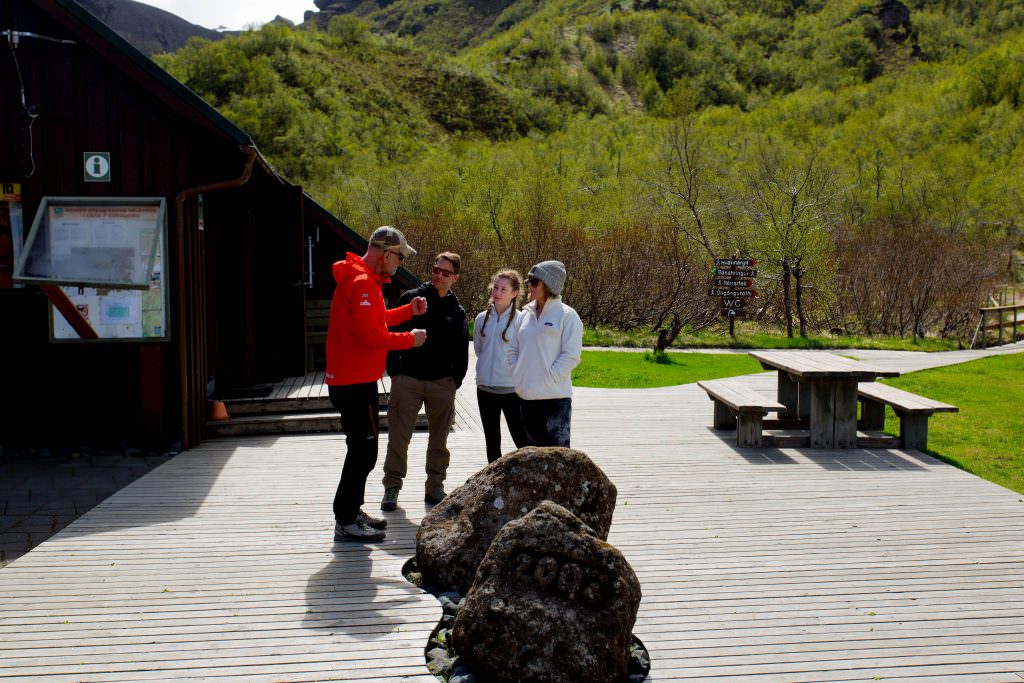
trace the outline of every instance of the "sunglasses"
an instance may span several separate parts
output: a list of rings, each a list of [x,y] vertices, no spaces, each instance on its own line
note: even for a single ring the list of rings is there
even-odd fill
[[[540,279],[532,276],[531,276],[527,278],[527,281],[530,286],[537,286],[541,281]]]
[[[447,278],[454,276],[454,271],[449,270],[436,266],[432,267],[432,274],[437,275],[442,275]]]
[[[393,250],[386,250],[387,252],[398,256],[399,261],[401,262],[405,260],[405,256],[401,251]]]

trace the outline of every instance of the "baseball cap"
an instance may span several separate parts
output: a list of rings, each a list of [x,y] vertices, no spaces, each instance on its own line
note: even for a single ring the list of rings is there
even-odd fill
[[[401,231],[391,226],[381,226],[374,231],[370,238],[370,243],[382,249],[392,251],[398,251],[405,257],[413,256],[418,252],[408,244],[405,237]]]

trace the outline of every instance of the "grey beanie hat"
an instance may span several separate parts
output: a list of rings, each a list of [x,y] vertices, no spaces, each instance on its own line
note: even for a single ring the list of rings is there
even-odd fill
[[[566,278],[566,269],[562,262],[555,260],[547,260],[536,264],[530,270],[528,276],[532,276],[542,281],[545,285],[549,293],[553,296],[559,296],[563,288]]]

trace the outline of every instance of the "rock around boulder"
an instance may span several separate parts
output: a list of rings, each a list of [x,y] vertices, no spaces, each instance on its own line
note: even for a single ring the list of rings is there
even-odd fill
[[[508,454],[483,469],[431,510],[424,518],[417,533],[416,559],[426,582],[442,590],[456,590],[463,595],[469,589],[478,566],[491,542],[506,523],[527,513],[545,500],[550,500],[566,508],[594,530],[599,539],[607,539],[616,501],[616,487],[584,453],[573,449],[527,447]]]
[[[546,501],[526,515],[507,524],[491,544],[454,623],[452,639],[458,654],[480,679],[502,683],[538,683],[573,682],[618,683],[626,680],[631,636],[641,598],[641,587],[629,564],[617,549],[593,535],[591,530],[562,506]]]

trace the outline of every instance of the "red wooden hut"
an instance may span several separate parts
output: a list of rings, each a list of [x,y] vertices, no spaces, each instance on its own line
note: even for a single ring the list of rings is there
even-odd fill
[[[104,441],[196,445],[202,437],[210,394],[303,374],[311,362],[305,315],[307,300],[329,299],[332,286],[328,264],[350,250],[361,253],[366,241],[276,172],[248,135],[72,0],[0,0],[0,187],[0,317],[3,321],[0,348],[0,442]],[[52,303],[61,301],[60,287],[42,283],[16,284],[12,273],[40,207],[57,197],[113,203],[130,198],[162,199],[166,208],[163,283],[166,288],[166,326],[160,338],[54,342]],[[415,280],[403,272],[396,286],[411,286]]]

